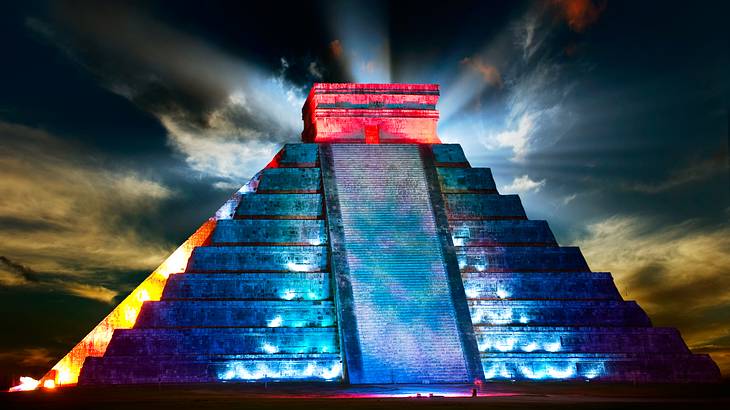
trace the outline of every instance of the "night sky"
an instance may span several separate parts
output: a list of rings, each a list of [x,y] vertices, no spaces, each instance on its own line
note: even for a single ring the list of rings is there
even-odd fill
[[[658,326],[678,326],[693,351],[711,353],[726,375],[730,374],[730,180],[728,161],[728,3],[573,0],[531,2],[347,2],[170,2],[166,3],[28,2],[0,6],[0,239],[0,388],[21,375],[41,376],[234,192],[271,159],[282,143],[299,141],[302,104],[312,82],[381,82],[440,83],[441,89],[439,135],[443,141],[462,144],[472,166],[491,167],[501,193],[519,193],[531,219],[548,219],[561,245],[580,245],[593,271],[612,271],[624,298],[637,300]]]

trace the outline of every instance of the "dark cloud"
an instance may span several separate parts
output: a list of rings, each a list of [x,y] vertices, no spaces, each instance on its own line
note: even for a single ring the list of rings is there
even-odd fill
[[[70,281],[62,275],[41,272],[37,272],[19,263],[13,261],[4,256],[0,256],[0,287],[22,287],[49,292],[59,292],[107,303],[113,302],[117,296],[119,292],[100,285],[89,285],[90,280],[78,281]]]
[[[192,37],[186,36],[153,20],[145,11],[121,2],[64,2],[55,3],[52,20],[45,22],[30,17],[27,25],[58,45],[81,65],[90,70],[109,88],[132,99],[144,109],[153,112],[178,112],[191,122],[205,126],[206,122],[205,115],[224,104],[227,97],[227,86],[222,78],[213,74],[217,71],[231,71],[234,67],[226,67],[227,62],[221,61],[199,41]],[[204,65],[210,65],[211,69],[204,69]]]
[[[130,100],[140,108],[158,118],[168,132],[169,144],[184,155],[188,164],[199,172],[220,178],[222,187],[229,189],[242,185],[265,163],[264,157],[271,156],[282,142],[296,140],[302,123],[298,112],[305,95],[305,89],[288,81],[285,75],[289,67],[284,65],[277,75],[267,72],[198,38],[176,29],[152,17],[149,11],[125,3],[61,2],[55,4],[54,13],[48,22],[29,17],[27,26],[58,46],[76,62],[94,74],[107,89]],[[321,74],[317,66],[309,64],[303,71],[308,71]]]
[[[7,275],[9,280],[13,282],[25,283],[29,282],[36,283],[40,281],[40,277],[38,273],[23,265],[12,261],[4,256],[0,256],[0,270],[3,274]]]
[[[723,344],[723,337],[730,332],[730,244],[730,226],[726,223],[709,229],[695,223],[689,222],[655,228],[655,221],[649,218],[613,217],[589,226],[589,234],[579,242],[592,269],[601,271],[605,270],[613,272],[619,290],[626,299],[636,299],[647,312],[655,325],[660,326],[678,327],[691,348],[711,345],[720,350],[730,350],[730,344]]]
[[[721,151],[715,153],[712,157],[705,159],[693,160],[687,165],[675,170],[672,170],[669,176],[664,180],[651,183],[638,182],[624,185],[626,189],[649,194],[655,194],[681,187],[685,185],[700,182],[711,178],[716,175],[730,172],[728,164],[728,155],[727,151]]]
[[[171,189],[130,169],[107,164],[93,157],[100,155],[43,131],[15,124],[0,122],[0,164],[5,175],[0,181],[0,195],[5,199],[0,205],[0,234],[4,238],[0,245],[0,285],[41,288],[109,302],[118,294],[113,283],[104,283],[101,273],[113,271],[149,270],[161,261],[171,246],[162,239],[142,234],[136,223],[147,214],[155,214],[163,202],[174,196]]]

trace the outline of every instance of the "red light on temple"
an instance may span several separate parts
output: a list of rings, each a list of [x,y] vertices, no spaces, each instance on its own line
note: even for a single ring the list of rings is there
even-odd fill
[[[303,142],[328,143],[365,143],[369,144],[392,143],[418,143],[435,144],[440,142],[436,132],[437,121],[439,116],[436,106],[439,96],[439,87],[435,84],[363,84],[341,83],[315,83],[302,110],[304,123]]]
[[[365,142],[367,144],[379,144],[379,127],[376,125],[366,125],[364,130]]]

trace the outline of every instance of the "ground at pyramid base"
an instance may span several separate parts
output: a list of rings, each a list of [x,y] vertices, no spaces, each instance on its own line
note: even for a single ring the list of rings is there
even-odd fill
[[[608,272],[592,272],[577,247],[559,247],[546,221],[528,220],[518,195],[499,195],[489,168],[472,168],[459,144],[441,144],[436,134],[438,85],[315,84],[303,109],[303,143],[285,145],[271,161],[41,380],[42,385],[317,381],[349,384],[478,383],[495,380],[582,380],[624,382],[712,382],[721,379],[718,368],[709,356],[692,354],[675,328],[655,328],[636,302],[623,300]]]
[[[476,397],[472,397],[476,386],[455,384],[443,385],[344,385],[337,383],[260,383],[212,384],[105,386],[83,386],[45,391],[25,392],[21,394],[0,393],[0,409],[48,409],[51,402],[53,409],[166,409],[170,408],[221,409],[281,408],[292,409],[373,409],[402,409],[406,406],[416,406],[420,409],[443,409],[452,406],[461,409],[507,409],[524,408],[555,409],[594,409],[598,408],[643,409],[651,408],[672,409],[727,409],[730,405],[730,390],[727,383],[673,385],[669,384],[637,384],[569,382],[554,382],[544,381],[540,383],[528,382],[488,382],[477,387]]]

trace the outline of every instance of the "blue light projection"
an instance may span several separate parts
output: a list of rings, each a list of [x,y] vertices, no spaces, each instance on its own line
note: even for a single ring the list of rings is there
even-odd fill
[[[226,381],[247,381],[272,380],[321,380],[328,381],[338,379],[342,376],[342,363],[337,360],[324,361],[281,360],[274,362],[252,361],[238,361],[228,362],[223,370],[219,372],[218,379]]]
[[[516,314],[512,308],[508,307],[504,307],[497,309],[492,309],[485,307],[471,307],[471,313],[473,324],[503,325],[520,323],[518,324],[527,324],[530,320],[526,313],[520,313]]]
[[[503,332],[499,332],[502,334],[477,333],[477,339],[480,352],[525,352],[529,353],[534,352],[550,352],[552,353],[561,351],[562,345],[559,335],[554,335],[550,333],[540,332],[511,333]]]
[[[606,371],[604,360],[594,361],[583,361],[576,359],[564,359],[548,357],[536,358],[517,358],[507,361],[495,361],[489,358],[483,358],[483,364],[486,380],[509,380],[524,379],[535,380],[552,379],[556,380],[573,379],[591,380],[604,375]]]

